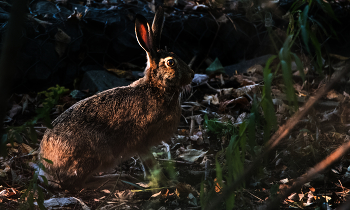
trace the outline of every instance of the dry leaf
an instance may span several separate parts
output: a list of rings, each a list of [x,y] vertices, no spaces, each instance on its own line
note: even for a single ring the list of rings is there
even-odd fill
[[[11,119],[12,118],[21,111],[22,111],[22,106],[21,106],[17,104],[13,104],[12,108],[11,109],[8,113],[8,115]]]
[[[28,154],[34,151],[35,150],[28,145],[24,143],[21,144],[22,152],[22,153],[27,154]]]
[[[7,176],[7,172],[9,172],[11,168],[10,167],[8,164],[6,164],[4,169],[0,169],[0,177],[6,177]]]
[[[176,151],[179,155],[177,156],[182,159],[192,163],[198,160],[199,158],[204,157],[204,156],[207,152],[207,151],[192,149],[188,149],[180,148]]]
[[[236,89],[235,92],[239,98],[239,96],[241,96],[248,95],[246,94],[250,95],[254,95],[254,93],[256,93],[258,89],[259,85],[257,84],[253,85],[251,85],[245,86],[241,88]]]
[[[205,94],[204,99],[203,101],[208,103],[208,105],[212,104],[217,105],[219,104],[219,101],[218,94],[214,94],[216,95],[206,95]]]
[[[203,84],[207,82],[209,78],[209,76],[205,74],[195,74],[193,80],[192,78],[192,82],[198,85],[199,85]]]

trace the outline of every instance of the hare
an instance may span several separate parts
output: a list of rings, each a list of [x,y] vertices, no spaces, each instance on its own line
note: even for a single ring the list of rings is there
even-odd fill
[[[102,172],[114,167],[122,161],[136,154],[145,157],[150,154],[149,147],[169,139],[175,131],[180,120],[181,112],[179,97],[182,87],[190,84],[194,76],[194,72],[177,56],[171,52],[159,49],[160,40],[164,19],[164,10],[160,7],[157,11],[151,27],[144,16],[136,15],[135,28],[136,36],[139,44],[147,53],[147,64],[144,77],[125,87],[118,87],[104,91],[76,103],[64,112],[52,122],[52,129],[47,129],[41,142],[39,152],[39,160],[46,169],[40,170],[39,174],[47,178],[49,185],[68,189],[77,188],[93,188],[100,185],[93,184],[101,177],[92,176],[97,172]],[[152,156],[149,164],[155,161]],[[46,160],[51,160],[52,164]]]

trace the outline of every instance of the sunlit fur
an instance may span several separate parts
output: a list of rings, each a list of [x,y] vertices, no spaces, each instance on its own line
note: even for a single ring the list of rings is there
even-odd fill
[[[69,189],[87,187],[96,172],[104,171],[114,167],[122,161],[136,154],[142,155],[147,152],[149,147],[170,139],[179,124],[181,113],[181,107],[179,101],[179,97],[182,87],[188,85],[194,76],[194,72],[175,54],[161,50],[154,50],[147,52],[148,64],[145,70],[145,76],[128,86],[110,89],[102,92],[78,102],[68,109],[52,122],[53,128],[46,131],[40,145],[39,157],[42,164],[46,167],[46,171],[41,171],[41,175],[46,176],[51,186],[58,186]],[[172,68],[163,63],[167,57],[172,57],[176,63]],[[161,12],[157,12],[159,22],[163,20]],[[51,160],[53,164],[46,162],[43,158]],[[146,24],[143,18],[138,24]],[[147,38],[141,42],[147,43]],[[151,28],[143,25],[144,28]]]

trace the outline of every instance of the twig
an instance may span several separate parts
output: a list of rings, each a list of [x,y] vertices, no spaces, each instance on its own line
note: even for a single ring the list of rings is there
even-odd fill
[[[34,129],[47,129],[47,127],[34,127]]]
[[[172,160],[162,159],[156,159],[159,161],[170,162],[174,163],[183,164],[192,165],[192,163],[183,161]]]
[[[105,200],[95,209],[100,209],[102,205],[104,205],[111,196],[116,191],[116,187],[119,181],[120,176],[118,176],[118,178],[114,186],[112,191],[111,192],[106,198],[107,199],[103,199]]]
[[[191,117],[190,120],[191,118],[190,129],[189,136],[192,136],[194,131],[195,125],[195,121],[192,115]]]
[[[42,186],[42,185],[39,184],[37,185],[47,193],[50,193],[51,194],[47,189]]]
[[[220,92],[220,90],[214,88],[207,83],[209,82],[204,83],[211,89],[217,92]]]
[[[190,96],[183,102],[187,102],[194,94],[195,93],[198,91],[196,90],[192,92],[191,92]]]
[[[261,202],[265,201],[264,200],[258,197],[250,192],[246,189],[242,189],[251,195],[252,196],[256,198]]]
[[[303,107],[297,112],[287,121],[285,125],[281,126],[270,139],[265,147],[265,151],[256,158],[237,179],[222,192],[221,196],[217,197],[206,209],[216,209],[218,204],[219,205],[223,198],[228,198],[229,195],[247,179],[249,179],[253,174],[256,168],[260,167],[261,162],[278,143],[284,138],[288,135],[291,130],[299,121],[303,117],[307,114],[307,113],[323,95],[329,91],[341,78],[349,72],[350,68],[348,64],[337,76],[326,85],[319,89],[314,97],[310,97],[310,98]]]
[[[341,146],[326,158],[308,171],[305,176],[302,176],[297,182],[293,184],[293,186],[288,189],[280,196],[270,202],[265,209],[267,210],[274,209],[279,209],[279,202],[286,197],[296,191],[302,187],[302,185],[311,180],[314,176],[322,171],[326,168],[331,164],[343,156],[350,148],[350,141],[348,141]]]
[[[188,63],[189,68],[192,68],[194,62],[197,57],[197,55],[195,55],[191,60],[189,64]]]

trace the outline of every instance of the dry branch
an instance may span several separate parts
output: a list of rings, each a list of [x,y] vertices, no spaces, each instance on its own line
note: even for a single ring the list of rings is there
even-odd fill
[[[350,67],[348,63],[341,72],[332,80],[329,83],[318,90],[315,96],[309,98],[305,105],[288,120],[285,125],[281,126],[275,133],[267,143],[264,152],[257,157],[246,169],[231,185],[224,189],[222,194],[213,201],[206,209],[216,209],[218,205],[232,193],[244,182],[244,180],[250,179],[256,169],[260,167],[261,162],[269,153],[275,146],[279,144],[281,140],[287,136],[294,127],[308,112],[324,94],[331,90],[334,85],[350,71]]]

